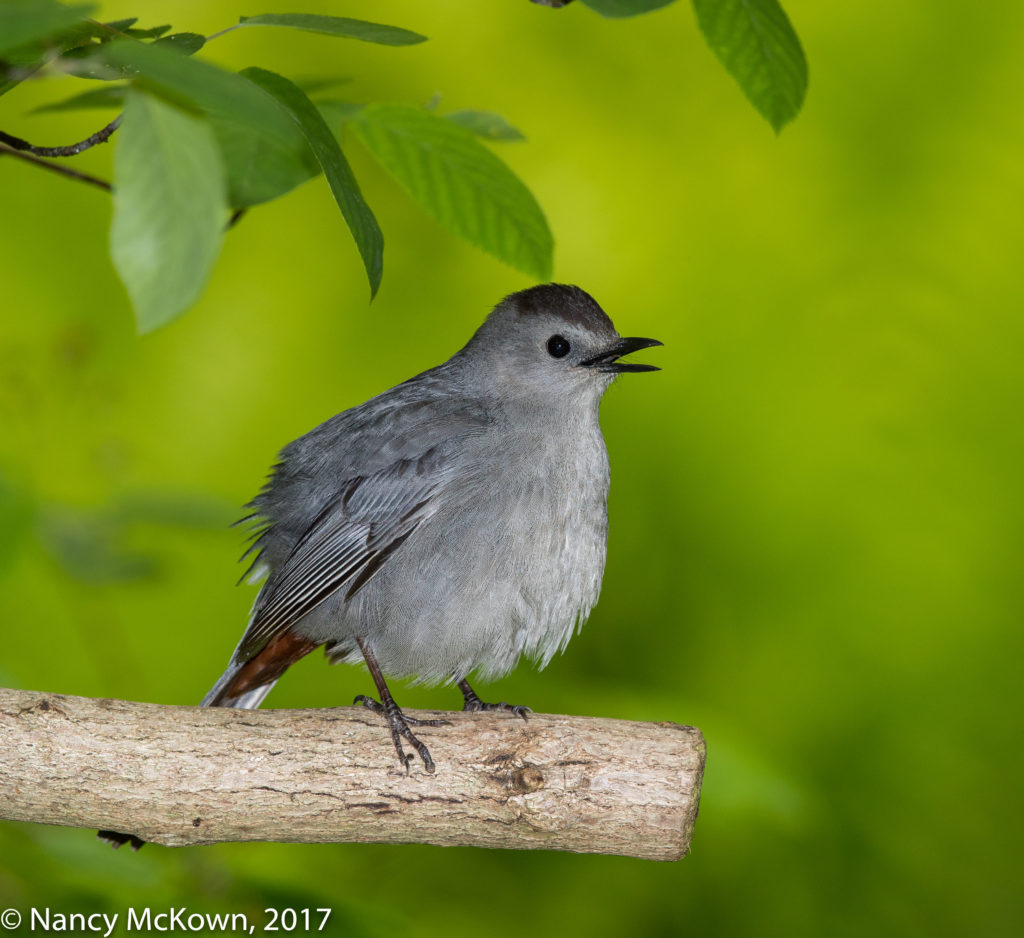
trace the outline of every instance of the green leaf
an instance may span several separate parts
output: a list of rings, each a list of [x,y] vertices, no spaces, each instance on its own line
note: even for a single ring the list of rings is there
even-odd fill
[[[104,30],[102,25],[78,18],[70,24],[36,39],[0,53],[0,77],[0,90],[0,96],[6,93],[39,70],[55,53],[59,55],[99,35]],[[0,4],[0,24],[7,18],[9,26],[10,14],[24,8],[25,3],[13,3],[7,8]],[[0,25],[1,45],[7,41],[7,36],[14,34],[13,27],[11,33],[3,32],[4,27]],[[79,11],[88,12],[90,8],[80,6]],[[49,8],[55,5],[43,3],[42,8]],[[67,8],[58,7],[58,12]]]
[[[256,16],[240,18],[239,26],[279,26],[392,46],[405,46],[425,42],[427,37],[405,29],[348,18],[314,14],[264,14]]]
[[[127,86],[119,85],[109,85],[90,90],[56,102],[40,106],[28,113],[35,113],[87,109],[97,109],[118,108],[122,106]]]
[[[320,166],[305,137],[273,101],[267,101],[274,109],[272,116],[258,126],[231,113],[210,111],[210,119],[222,152],[228,174],[229,197],[232,208],[246,208],[276,199],[319,174]]]
[[[171,48],[185,55],[191,56],[200,50],[205,45],[206,39],[200,34],[189,32],[181,32],[162,37],[156,41],[154,45]]]
[[[136,65],[115,65],[104,57],[98,54],[105,43],[113,41],[109,36],[98,43],[90,43],[72,48],[63,53],[62,61],[67,71],[80,78],[104,81],[113,81],[137,77],[141,73]],[[151,45],[169,49],[190,57],[202,48],[207,40],[201,34],[182,32],[156,39]]]
[[[44,40],[82,21],[95,9],[95,5],[87,4],[68,6],[49,0],[5,0],[0,6],[0,55],[30,43]]]
[[[698,22],[710,48],[737,82],[748,99],[778,133],[798,113],[805,97],[808,80],[807,64],[798,38],[778,0],[692,0]]]
[[[603,16],[610,18],[625,18],[653,11],[668,5],[675,0],[583,0],[584,4]]]
[[[60,68],[77,78],[102,81],[111,81],[134,77],[139,72],[135,68],[128,66],[114,66],[98,57],[107,42],[102,41],[79,44],[65,50],[61,55]]]
[[[201,109],[208,115],[222,152],[228,183],[230,204],[234,208],[248,207],[279,197],[318,173],[319,166],[303,134],[277,103],[245,77],[225,71],[201,60],[190,58],[164,45],[125,41],[108,44],[97,55],[100,60],[115,67],[130,67],[137,73],[136,84],[183,104]]]
[[[103,24],[113,30],[123,32],[134,26],[134,24],[138,22],[138,17],[131,17],[113,21]]]
[[[172,28],[170,24],[166,24],[150,28],[126,28],[122,30],[126,35],[136,39],[155,39],[164,35]]]
[[[495,141],[520,141],[525,140],[525,136],[516,128],[511,125],[502,117],[492,112],[475,110],[462,110],[445,115],[447,119],[485,139]]]
[[[0,96],[4,95],[23,81],[31,76],[43,66],[46,53],[43,48],[20,47],[19,49],[7,54],[6,58],[0,61]]]
[[[544,215],[531,193],[506,165],[479,142],[471,132],[446,119],[415,107],[401,105],[369,104],[352,118],[349,126],[394,178],[444,226],[519,270],[543,280],[549,279],[552,267],[553,239]]]
[[[209,275],[220,248],[227,213],[222,164],[213,132],[206,121],[184,112],[154,96],[132,90],[127,95],[123,124],[117,136],[110,254],[133,303],[139,331],[146,333],[176,317],[197,299]]]
[[[68,68],[76,77],[103,80],[107,81],[135,77],[143,70],[136,62],[118,62],[119,51],[108,57],[104,46],[124,37],[105,35],[100,43],[91,43],[73,48],[64,53],[63,59]],[[157,38],[151,43],[134,42],[135,46],[147,45],[170,50],[189,56],[200,50],[207,40],[201,34],[183,32]],[[127,32],[140,34],[161,33],[171,27],[158,27],[154,30],[128,30]],[[131,47],[133,43],[121,41],[118,45]]]
[[[291,117],[306,138],[322,168],[338,205],[353,236],[365,267],[371,288],[371,298],[376,294],[382,276],[383,256],[383,237],[374,215],[364,199],[349,165],[337,141],[319,111],[300,88],[282,76],[259,68],[248,68],[241,73],[275,98]]]

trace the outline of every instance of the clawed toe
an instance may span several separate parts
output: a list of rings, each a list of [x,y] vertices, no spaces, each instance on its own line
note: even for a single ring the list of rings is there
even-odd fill
[[[353,705],[360,705],[376,713],[383,713],[385,708],[375,699],[366,695],[358,695],[354,698]]]
[[[444,719],[421,719],[409,717],[403,714],[403,717],[406,723],[411,725],[432,727],[449,726],[453,724]]]
[[[408,774],[415,757],[405,752],[401,742],[402,737],[412,746],[423,761],[425,771],[429,774],[433,774],[436,767],[428,749],[410,730],[410,724],[418,726],[432,726],[451,725],[447,720],[420,720],[406,716],[393,700],[387,698],[383,704],[365,695],[357,695],[353,704],[359,704],[385,717],[399,759]]]
[[[410,717],[396,707],[401,713],[403,721],[408,725],[438,727],[452,725],[450,721],[443,719],[421,719]],[[386,713],[386,708],[375,699],[366,695],[359,695],[353,701],[354,705],[361,705],[371,710],[376,713]]]
[[[524,705],[512,705],[505,702],[491,703],[487,703],[482,701],[478,698],[474,700],[466,700],[463,710],[473,712],[498,711],[503,711],[510,712],[520,717],[525,721],[528,721],[528,715],[533,712],[531,708]]]
[[[532,713],[532,709],[524,705],[511,705],[505,702],[493,703],[487,703],[481,700],[465,679],[458,682],[458,686],[464,695],[464,711],[478,712],[487,711],[507,711],[521,717],[524,721],[528,721],[528,714]]]

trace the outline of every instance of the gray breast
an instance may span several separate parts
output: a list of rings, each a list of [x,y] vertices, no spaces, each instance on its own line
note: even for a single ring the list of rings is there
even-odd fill
[[[352,599],[337,594],[299,623],[295,630],[317,640],[334,642],[334,657],[357,661],[354,635],[368,636],[385,673],[430,684],[461,678],[475,670],[485,681],[508,673],[525,653],[542,667],[564,647],[597,601],[605,562],[607,530],[608,459],[595,412],[593,419],[570,424],[552,446],[552,434],[536,434],[523,419],[496,422],[486,433],[475,436],[452,468],[452,479],[438,495],[436,509]],[[543,448],[533,441],[548,440]]]

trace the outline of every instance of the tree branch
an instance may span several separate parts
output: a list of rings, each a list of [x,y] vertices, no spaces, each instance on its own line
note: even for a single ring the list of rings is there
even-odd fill
[[[438,762],[436,775],[400,772],[388,733],[380,718],[361,708],[253,711],[158,705],[0,689],[0,818],[77,827],[114,829],[169,846],[235,841],[427,843],[525,849],[557,849],[674,861],[687,853],[697,812],[705,755],[704,739],[696,728],[675,724],[533,714],[528,723],[505,713],[445,713],[452,726],[417,729]]]
[[[26,152],[21,152],[6,146],[0,143],[0,155],[8,155],[60,174],[64,176],[96,186],[108,192],[112,190],[111,184],[105,180],[58,164],[52,163]]]
[[[70,145],[54,147],[42,147],[33,145],[22,139],[0,131],[0,142],[15,150],[30,153],[36,156],[52,158],[57,157],[68,157],[76,155],[100,143],[105,143],[120,125],[123,115],[119,115],[114,120],[100,130],[80,142]]]

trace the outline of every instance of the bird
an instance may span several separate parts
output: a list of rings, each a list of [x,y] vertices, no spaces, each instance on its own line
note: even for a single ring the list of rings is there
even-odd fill
[[[457,685],[466,711],[506,711],[528,720],[529,706],[482,702],[467,680],[470,674],[486,682],[508,674],[524,656],[543,669],[580,629],[598,600],[607,553],[609,460],[598,417],[604,392],[620,374],[659,371],[654,365],[621,361],[626,354],[663,344],[655,339],[621,336],[599,303],[578,286],[547,283],[512,293],[496,305],[465,346],[445,362],[331,418],[286,446],[241,523],[253,524],[248,579],[265,576],[247,626],[224,672],[200,705],[255,709],[292,664],[322,646],[329,661],[365,664],[378,696],[359,695],[354,701],[381,715],[406,773],[418,755],[427,774],[435,772],[435,761],[412,727],[447,723],[408,717],[394,700],[386,678],[408,679],[424,685]],[[108,840],[129,836],[100,832]]]

